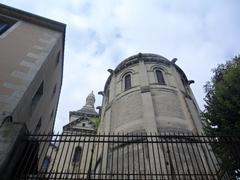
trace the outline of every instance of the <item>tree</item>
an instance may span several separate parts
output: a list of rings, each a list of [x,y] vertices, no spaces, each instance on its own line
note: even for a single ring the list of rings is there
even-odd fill
[[[239,142],[239,136],[237,136],[237,143],[232,141],[223,141],[225,140],[223,135],[239,135],[240,131],[240,56],[238,56],[229,61],[224,64],[218,65],[216,69],[213,70],[214,74],[210,81],[206,83],[205,88],[206,94],[205,101],[206,103],[204,112],[202,114],[204,121],[204,130],[207,135],[216,135],[218,140],[220,140],[227,143],[219,144],[210,144],[215,154],[221,161],[220,162],[221,169],[231,177],[231,179],[240,179],[239,172],[240,172],[239,151],[240,147]]]
[[[224,64],[218,65],[216,69],[213,70],[214,74],[210,81],[206,83],[205,88],[206,95],[205,100],[206,103],[204,112],[202,113],[205,124],[205,130],[206,134],[220,134],[218,133],[225,134],[235,134],[240,132],[240,56],[238,56],[229,61]]]

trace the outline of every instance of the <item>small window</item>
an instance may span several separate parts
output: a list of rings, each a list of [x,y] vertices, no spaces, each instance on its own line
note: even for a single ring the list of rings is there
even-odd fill
[[[61,56],[60,55],[60,50],[57,55],[56,62],[57,65],[60,61]]]
[[[82,126],[85,127],[85,123],[82,123]]]
[[[131,88],[131,76],[132,75],[129,74],[125,75],[124,79],[124,83],[125,87],[124,89],[127,90]]]
[[[33,111],[35,109],[43,94],[44,83],[42,82],[39,87],[38,89],[32,98],[32,100],[31,105]]]
[[[42,122],[42,118],[40,118],[36,127],[34,131],[34,134],[38,134],[40,131]]]
[[[162,71],[160,70],[156,70],[155,73],[156,71],[157,82],[162,85],[165,85],[165,82]]]
[[[50,121],[53,119],[54,111],[53,109],[50,116]]]
[[[78,147],[75,148],[75,150],[72,162],[73,163],[75,164],[80,162],[82,153],[82,148],[78,146]]]
[[[56,83],[55,85],[52,92],[52,99],[56,93],[57,85]]]
[[[5,17],[0,16],[0,36],[2,34],[10,28],[16,21],[9,19]]]
[[[44,172],[46,172],[49,166],[50,162],[50,157],[45,157],[43,161],[42,170]]]

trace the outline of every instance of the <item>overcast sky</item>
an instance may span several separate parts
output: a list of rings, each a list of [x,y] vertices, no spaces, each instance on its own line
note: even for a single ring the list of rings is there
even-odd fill
[[[65,55],[63,83],[55,127],[55,131],[62,131],[62,126],[68,123],[69,111],[80,109],[85,103],[86,96],[93,90],[96,97],[96,106],[101,105],[101,96],[97,95],[97,92],[103,90],[105,82],[109,74],[107,71],[108,67],[113,69],[124,59],[139,52],[160,54],[170,60],[174,58],[178,58],[177,64],[181,67],[189,79],[196,80],[191,86],[201,109],[203,110],[204,99],[204,93],[203,86],[210,78],[212,74],[211,70],[219,64],[229,60],[240,52],[240,0],[210,0],[145,0],[127,0],[123,1],[113,0],[41,0],[37,1],[29,0],[1,0],[1,3],[42,16],[65,23],[67,27],[65,47]]]

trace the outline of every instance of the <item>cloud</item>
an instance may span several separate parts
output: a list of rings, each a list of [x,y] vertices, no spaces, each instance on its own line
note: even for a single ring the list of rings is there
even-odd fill
[[[183,70],[190,79],[195,79],[195,84],[191,85],[197,100],[202,109],[204,93],[203,88],[204,83],[210,79],[211,71],[216,65],[224,62],[240,52],[239,38],[240,30],[239,12],[238,8],[240,4],[239,1],[229,0],[231,1],[198,1],[184,0],[180,1],[176,0],[171,1],[165,0],[135,0],[127,1],[97,0],[93,1],[83,0],[71,0],[49,1],[3,0],[3,3],[52,19],[66,23],[67,27],[65,56],[64,75],[62,90],[58,111],[55,130],[61,130],[62,126],[68,122],[68,112],[74,110],[78,110],[84,105],[86,96],[94,89],[96,97],[96,105],[101,105],[101,97],[97,95],[97,91],[103,90],[105,82],[109,74],[106,70],[109,68],[114,68],[124,59],[139,52],[150,52],[159,54],[164,56],[170,60],[175,57],[179,59],[177,63]]]

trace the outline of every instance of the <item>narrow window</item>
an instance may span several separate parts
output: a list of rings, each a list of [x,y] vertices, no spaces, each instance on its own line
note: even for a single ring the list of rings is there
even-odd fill
[[[85,123],[82,123],[82,126],[85,127]]]
[[[56,65],[60,62],[60,58],[61,58],[60,54],[60,50],[57,55],[56,61]]]
[[[156,70],[157,82],[162,85],[165,85],[165,81],[163,76],[162,71],[158,70]]]
[[[50,162],[50,158],[49,157],[45,157],[43,162],[42,169],[45,173],[46,172],[49,166]]]
[[[43,91],[44,83],[42,82],[39,87],[38,89],[32,98],[31,104],[32,110],[33,111],[36,107],[41,98],[43,94]]]
[[[57,85],[56,83],[55,85],[52,92],[52,99],[56,93]]]
[[[75,148],[75,150],[72,162],[72,163],[76,164],[74,163],[79,163],[80,162],[82,150],[81,147],[80,148],[79,146]]]
[[[50,116],[50,121],[53,119],[54,111],[53,109]]]
[[[0,36],[2,34],[10,28],[16,21],[15,21],[11,19],[9,19],[5,17],[0,16]]]
[[[124,78],[125,90],[127,90],[131,88],[131,75],[129,74],[127,74]]]
[[[40,131],[41,126],[42,122],[42,118],[40,118],[36,127],[34,131],[34,134],[38,134]]]

